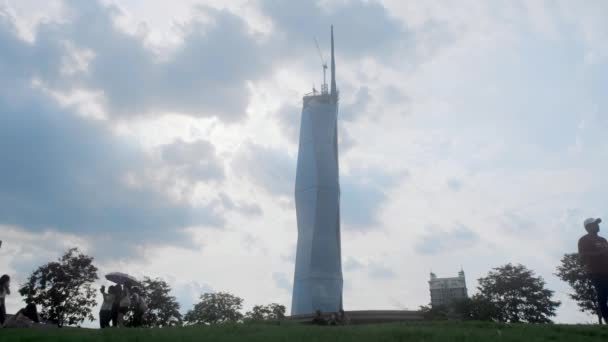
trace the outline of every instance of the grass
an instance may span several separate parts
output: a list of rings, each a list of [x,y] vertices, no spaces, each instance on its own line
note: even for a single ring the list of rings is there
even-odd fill
[[[323,327],[292,324],[273,325],[265,324],[247,324],[206,327],[195,327],[152,329],[109,329],[103,330],[67,328],[63,329],[4,329],[0,330],[0,342],[23,342],[46,341],[64,342],[79,341],[106,342],[139,341],[165,341],[176,342],[199,341],[257,341],[264,342],[283,341],[287,342],[342,341],[422,341],[426,342],[441,341],[483,342],[534,341],[606,341],[608,337],[608,329],[598,326],[562,325],[506,325],[487,323],[465,322],[422,322],[416,323],[367,325],[338,327]]]

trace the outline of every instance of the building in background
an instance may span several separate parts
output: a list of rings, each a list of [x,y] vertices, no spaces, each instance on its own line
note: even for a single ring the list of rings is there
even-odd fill
[[[458,277],[442,278],[438,278],[434,273],[430,273],[429,285],[431,298],[431,304],[433,307],[450,304],[453,300],[459,300],[468,298],[465,275],[464,271],[461,270],[458,274]]]
[[[326,65],[323,61],[324,80],[320,92],[313,88],[313,92],[304,96],[301,118],[299,147],[296,173],[295,194],[298,234],[292,301],[292,315],[310,314],[318,310],[325,312],[337,312],[343,308],[342,302],[343,280],[341,260],[340,213],[340,196],[337,127],[338,103],[338,91],[336,87],[333,30],[332,26],[331,33],[331,86],[329,90],[325,78]]]

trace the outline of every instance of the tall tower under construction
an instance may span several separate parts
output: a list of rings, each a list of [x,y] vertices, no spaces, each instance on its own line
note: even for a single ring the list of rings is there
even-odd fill
[[[324,81],[320,91],[314,90],[303,97],[295,189],[295,197],[298,233],[292,302],[292,315],[310,314],[317,310],[325,312],[337,312],[343,308],[342,298],[343,280],[341,260],[340,213],[340,197],[337,126],[338,104],[339,95],[336,85],[333,26],[331,30],[331,85],[329,90],[325,80],[326,65],[324,64]]]

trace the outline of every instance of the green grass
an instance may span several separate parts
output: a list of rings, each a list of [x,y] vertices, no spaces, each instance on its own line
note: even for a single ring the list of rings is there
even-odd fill
[[[468,322],[464,323],[454,322],[424,322],[420,323],[387,324],[335,327],[324,327],[290,324],[274,325],[262,324],[228,325],[209,327],[197,327],[154,329],[108,329],[104,330],[80,329],[48,329],[43,330],[5,329],[0,330],[0,342],[66,341],[118,342],[125,341],[166,341],[175,342],[198,341],[258,341],[262,342],[285,341],[293,342],[336,341],[422,341],[426,342],[439,341],[482,341],[497,342],[520,341],[608,341],[608,329],[598,326],[556,325],[508,325]]]

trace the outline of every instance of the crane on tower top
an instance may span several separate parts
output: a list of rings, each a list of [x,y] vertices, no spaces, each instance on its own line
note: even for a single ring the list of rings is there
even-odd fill
[[[322,52],[320,48],[317,40],[315,36],[314,38],[315,42],[321,61],[323,69],[323,83],[321,87],[321,93],[323,94],[327,94],[328,92],[328,88],[326,80],[326,72],[328,68],[327,63],[324,58]]]

